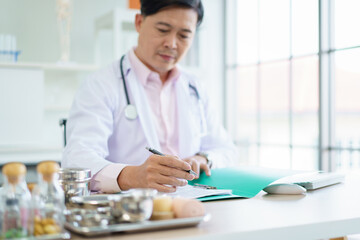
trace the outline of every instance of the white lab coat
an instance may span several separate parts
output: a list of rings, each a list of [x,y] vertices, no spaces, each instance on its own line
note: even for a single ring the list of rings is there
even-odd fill
[[[131,104],[136,106],[138,113],[138,118],[134,120],[127,119],[124,115],[124,110],[127,104],[120,72],[120,62],[116,61],[108,67],[92,75],[80,88],[74,100],[67,124],[67,145],[63,153],[62,167],[83,167],[90,168],[93,175],[111,163],[121,163],[129,165],[140,165],[152,154],[145,149],[146,146],[161,150],[157,134],[153,123],[151,109],[147,101],[147,96],[143,87],[136,77],[127,55],[124,60],[123,65],[127,87]],[[219,116],[209,108],[209,99],[200,84],[193,76],[181,71],[181,76],[176,82],[176,88],[179,122],[179,158],[185,158],[191,156],[201,151],[212,154],[213,160],[213,167],[233,166],[236,156],[236,149],[219,121]],[[189,87],[189,83],[196,87],[203,102],[201,106],[193,90]],[[201,132],[204,127],[200,116],[201,110],[205,119],[207,131],[205,135],[201,137]]]

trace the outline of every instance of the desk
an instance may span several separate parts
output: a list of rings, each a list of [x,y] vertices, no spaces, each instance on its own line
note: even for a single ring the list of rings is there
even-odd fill
[[[212,215],[211,220],[200,224],[196,227],[158,231],[135,233],[120,233],[92,239],[124,240],[145,239],[201,239],[205,240],[214,239],[249,239],[253,240],[258,239],[296,240],[313,239],[319,239],[344,236],[351,234],[360,233],[360,173],[354,173],[347,176],[345,183],[339,184],[309,192],[305,196],[293,195],[268,195],[262,192],[253,198],[211,202],[205,203],[206,211]],[[72,239],[84,239],[81,237],[73,234]]]

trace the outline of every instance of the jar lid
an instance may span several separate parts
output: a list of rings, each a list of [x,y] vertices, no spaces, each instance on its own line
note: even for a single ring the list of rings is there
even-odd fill
[[[91,178],[91,171],[90,169],[80,168],[61,168],[59,171],[59,180],[62,181],[76,181],[74,182],[83,181],[89,181]]]
[[[44,181],[50,182],[52,179],[53,175],[59,171],[60,167],[58,163],[54,161],[42,161],[44,162],[40,162],[37,166],[37,172],[41,174]]]
[[[26,173],[26,167],[23,163],[15,162],[11,162],[13,163],[8,163],[4,165],[2,169],[2,173],[6,176],[7,176],[8,180],[11,184],[17,184],[19,181],[21,176],[24,176]]]
[[[42,161],[44,162],[40,162],[37,166],[37,171],[42,174],[51,174],[55,173],[59,171],[60,167],[58,163],[54,161]]]

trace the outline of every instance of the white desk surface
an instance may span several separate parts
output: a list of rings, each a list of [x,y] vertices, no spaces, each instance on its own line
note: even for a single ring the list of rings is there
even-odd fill
[[[346,178],[345,183],[339,184],[309,192],[305,195],[269,195],[262,192],[253,198],[249,199],[242,199],[219,201],[204,203],[207,213],[211,214],[210,221],[201,223],[196,227],[167,230],[136,233],[119,233],[92,239],[106,239],[110,240],[117,239],[203,239],[249,239],[253,240],[258,239],[296,240],[313,239],[320,239],[345,236],[351,234],[360,233],[360,174],[359,172],[350,174]],[[74,233],[72,239],[83,239]]]

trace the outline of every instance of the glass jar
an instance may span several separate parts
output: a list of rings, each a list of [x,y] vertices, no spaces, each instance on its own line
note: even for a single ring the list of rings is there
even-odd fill
[[[1,219],[2,223],[1,233],[0,235],[2,239],[23,238],[30,237],[32,233],[32,228],[31,207],[30,209],[31,201],[31,196],[26,184],[25,180],[26,168],[24,164],[20,163],[8,163],[3,166],[2,172],[4,176],[4,185],[0,197],[0,205],[3,210]]]
[[[58,172],[60,168],[58,163],[54,161],[45,161],[37,164],[38,180],[38,185],[34,188],[32,193],[34,213],[34,229],[33,233],[35,237],[46,235],[62,234],[64,231],[64,212],[65,208],[64,193],[58,181]]]
[[[0,239],[2,239],[2,232],[3,216],[3,211],[4,207],[1,200],[2,192],[2,187],[0,187]]]
[[[70,198],[74,196],[86,196],[90,195],[90,187],[91,173],[90,169],[80,168],[66,168],[64,169],[60,169],[59,174],[60,175],[59,180],[60,184],[62,187],[65,193],[65,200],[66,204],[70,204]]]

